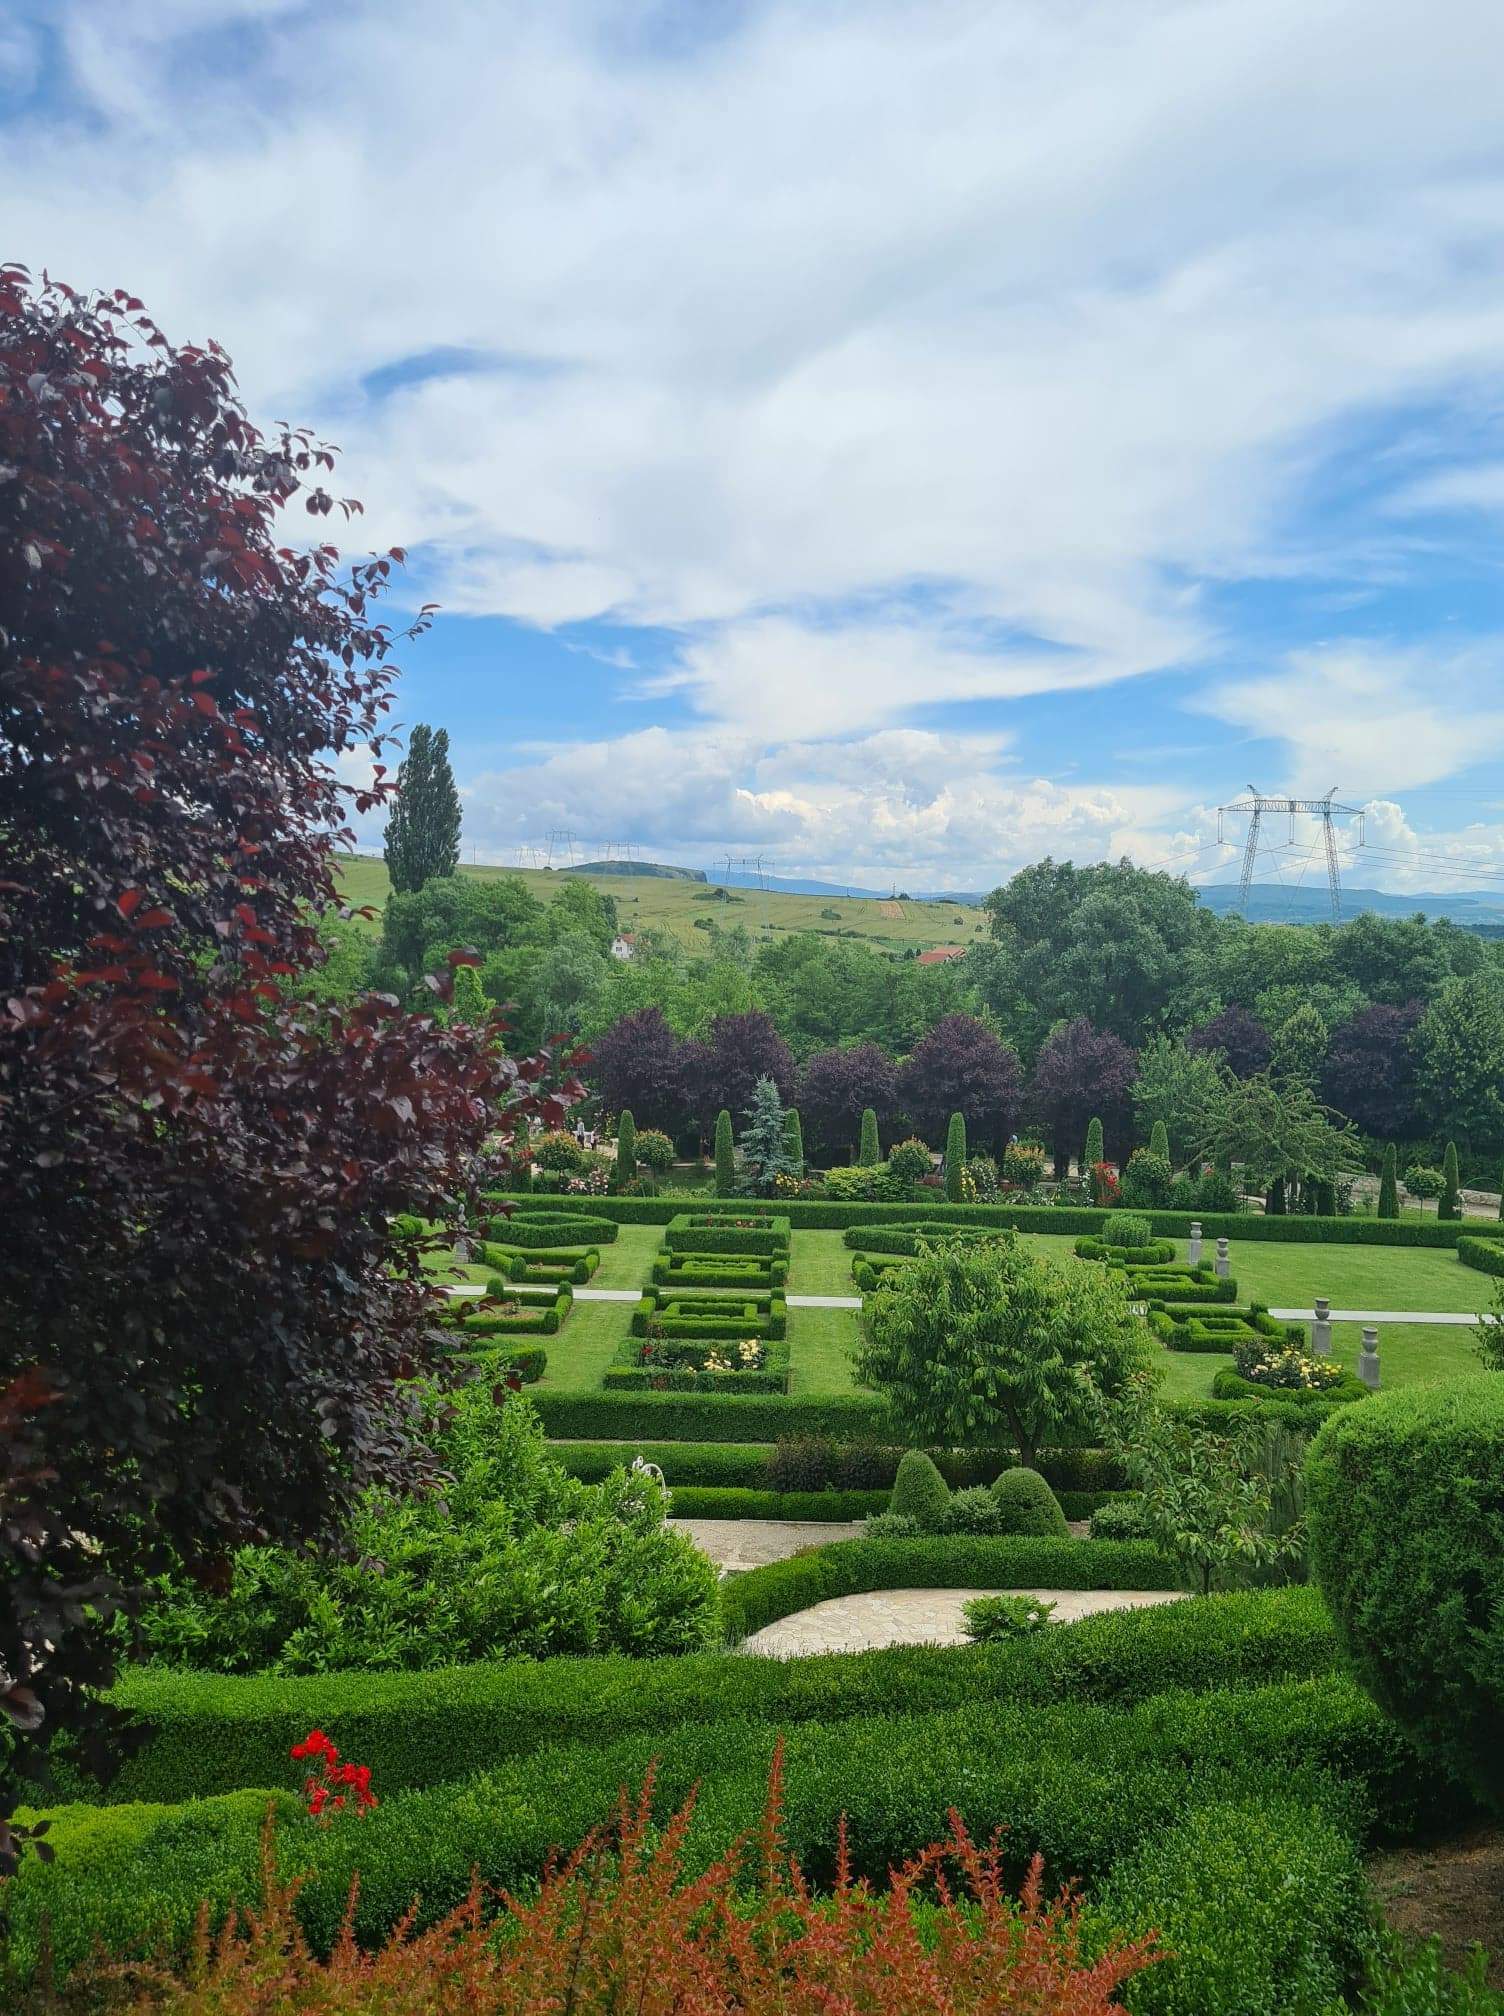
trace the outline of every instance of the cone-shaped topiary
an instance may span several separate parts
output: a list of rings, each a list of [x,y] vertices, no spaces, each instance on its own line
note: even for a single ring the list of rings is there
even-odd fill
[[[910,1450],[903,1455],[897,1468],[888,1507],[890,1513],[914,1518],[925,1531],[937,1529],[946,1511],[950,1498],[949,1487],[931,1458],[924,1451]]]
[[[722,1108],[717,1117],[714,1140],[715,1193],[725,1197],[733,1194],[735,1178],[734,1142],[730,1113]]]
[[[876,1167],[881,1159],[879,1132],[875,1111],[870,1106],[862,1112],[857,1160],[858,1166]]]
[[[1267,1216],[1287,1214],[1285,1180],[1281,1177],[1276,1177],[1271,1181],[1266,1195],[1265,1212]]]
[[[948,1127],[945,1154],[945,1195],[949,1202],[960,1202],[962,1198],[962,1179],[967,1153],[966,1127],[963,1114],[956,1112],[951,1115]]]
[[[1163,1119],[1158,1119],[1153,1123],[1149,1145],[1149,1153],[1165,1158],[1166,1163],[1171,1161],[1169,1138],[1167,1126]]]
[[[637,1170],[635,1121],[630,1110],[624,1110],[619,1117],[617,1133],[615,1179],[618,1187],[635,1179]]]
[[[785,1141],[788,1154],[795,1167],[794,1173],[802,1178],[805,1168],[805,1159],[801,1120],[797,1108],[791,1106],[785,1112]]]
[[[1104,1136],[1102,1123],[1099,1117],[1093,1117],[1090,1121],[1087,1130],[1082,1173],[1084,1175],[1105,1160]]]
[[[1003,1514],[1003,1532],[1042,1537],[1066,1537],[1069,1531],[1063,1510],[1046,1480],[1036,1471],[1026,1468],[1015,1468],[1003,1472],[992,1484],[991,1491]]]
[[[1381,1219],[1397,1220],[1400,1214],[1399,1209],[1397,1183],[1397,1152],[1395,1144],[1391,1142],[1385,1148],[1382,1160],[1377,1210],[1377,1216]]]
[[[1438,1207],[1438,1218],[1456,1220],[1462,1217],[1460,1194],[1459,1161],[1455,1142],[1448,1140],[1443,1163],[1443,1188]]]

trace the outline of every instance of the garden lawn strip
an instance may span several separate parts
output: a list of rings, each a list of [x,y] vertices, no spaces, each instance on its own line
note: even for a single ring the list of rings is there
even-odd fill
[[[852,1359],[860,1341],[860,1316],[856,1311],[796,1308],[789,1310],[788,1331],[791,1354],[790,1392],[797,1396],[820,1396],[850,1393],[857,1390]]]
[[[627,1337],[633,1303],[588,1301],[576,1298],[568,1323],[557,1335],[548,1339],[549,1353],[546,1374],[533,1393],[599,1391],[603,1375]]]
[[[845,1245],[842,1234],[837,1231],[808,1231],[796,1227],[792,1241],[787,1292],[791,1295],[828,1295],[851,1297],[857,1293],[851,1274],[852,1250]]]

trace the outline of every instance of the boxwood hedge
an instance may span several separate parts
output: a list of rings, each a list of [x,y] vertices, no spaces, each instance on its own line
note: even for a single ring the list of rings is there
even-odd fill
[[[1497,1235],[1489,1236],[1462,1235],[1456,1240],[1458,1257],[1464,1264],[1489,1274],[1504,1276],[1504,1231]]]
[[[683,1335],[677,1331],[663,1344],[629,1334],[618,1345],[613,1359],[602,1375],[602,1384],[609,1391],[649,1391],[725,1395],[777,1395],[787,1393],[790,1371],[790,1347],[784,1338],[765,1340],[761,1367],[741,1369],[736,1345],[699,1334]],[[727,1370],[711,1369],[707,1363],[713,1354],[730,1361]],[[748,1325],[730,1334],[745,1340],[754,1326]],[[643,1359],[646,1352],[654,1353],[651,1363]]]
[[[552,1449],[570,1474],[590,1482],[598,1481],[612,1469],[639,1456],[661,1468],[669,1485],[744,1489],[759,1492],[773,1489],[770,1467],[777,1445],[679,1442],[612,1443],[581,1441],[553,1443]],[[1105,1450],[1081,1448],[1044,1452],[1037,1467],[1061,1497],[1093,1498],[1123,1489],[1125,1479],[1114,1458]],[[804,1453],[804,1474],[816,1476],[810,1488],[821,1490],[858,1466],[866,1489],[890,1489],[903,1448],[861,1443],[843,1453],[833,1442]],[[1014,1451],[982,1450],[928,1451],[952,1488],[991,1483],[998,1474],[1018,1463]]]
[[[488,1200],[494,1204],[515,1203],[510,1215],[496,1214],[489,1223],[488,1236],[499,1243],[520,1248],[557,1248],[567,1246],[599,1246],[616,1242],[621,1221],[613,1212],[597,1208],[597,1200],[593,1200],[588,1215],[571,1199],[559,1199],[552,1207],[544,1200],[531,1201],[494,1196]],[[601,1199],[598,1205],[605,1206],[610,1200]]]
[[[487,1284],[487,1291],[520,1305],[519,1314],[508,1314],[496,1309],[483,1309],[474,1314],[466,1313],[467,1303],[456,1297],[447,1320],[449,1327],[465,1340],[483,1340],[514,1335],[554,1335],[560,1330],[573,1305],[573,1290],[567,1282],[544,1288],[517,1287],[512,1282],[496,1279]]]
[[[1229,1353],[1239,1344],[1262,1339],[1303,1348],[1308,1340],[1303,1326],[1278,1322],[1261,1306],[1253,1303],[1244,1308],[1181,1308],[1151,1300],[1146,1319],[1151,1330],[1171,1350],[1183,1352]]]
[[[654,1258],[651,1281],[656,1286],[682,1292],[708,1288],[744,1289],[756,1293],[783,1287],[787,1280],[788,1261],[781,1257],[767,1258],[754,1255],[696,1254],[664,1252]]]
[[[598,1248],[570,1249],[510,1249],[502,1244],[486,1243],[481,1250],[485,1264],[495,1268],[503,1283],[529,1285],[568,1282],[578,1285],[587,1283],[600,1266],[600,1256]]]
[[[702,1211],[674,1213],[667,1221],[663,1245],[671,1252],[683,1254],[748,1255],[787,1258],[790,1245],[790,1221],[786,1215],[759,1214],[740,1210],[734,1213]]]
[[[1228,1400],[1261,1400],[1273,1392],[1290,1405],[1307,1410],[1314,1408],[1328,1410],[1334,1403],[1345,1404],[1366,1398],[1368,1390],[1354,1372],[1345,1369],[1335,1384],[1323,1389],[1274,1388],[1246,1378],[1233,1367],[1224,1367],[1216,1373],[1213,1383],[1214,1396]]]

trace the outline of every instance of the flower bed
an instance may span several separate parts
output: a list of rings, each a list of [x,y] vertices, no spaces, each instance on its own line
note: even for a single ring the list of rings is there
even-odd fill
[[[681,1290],[728,1288],[764,1292],[783,1287],[787,1281],[788,1263],[787,1258],[725,1253],[705,1253],[662,1252],[654,1259],[651,1280],[655,1286]]]
[[[750,1255],[788,1259],[791,1233],[789,1217],[756,1213],[694,1212],[674,1214],[665,1226],[664,1245],[672,1254]]]
[[[1296,1426],[1314,1428],[1334,1407],[1365,1399],[1368,1390],[1353,1372],[1342,1368],[1332,1385],[1323,1389],[1285,1387],[1277,1388],[1250,1380],[1233,1367],[1218,1369],[1213,1381],[1213,1394],[1216,1399],[1233,1402],[1261,1401],[1273,1395],[1294,1413]],[[1310,1416],[1309,1424],[1300,1416]]]
[[[1232,1353],[1239,1345],[1267,1340],[1275,1344],[1303,1348],[1307,1340],[1303,1325],[1277,1322],[1260,1304],[1250,1304],[1246,1309],[1219,1309],[1182,1308],[1151,1301],[1145,1318],[1150,1328],[1170,1350],[1189,1352]]]
[[[674,1289],[646,1288],[631,1319],[632,1337],[689,1338],[738,1342],[748,1338],[782,1339],[786,1336],[787,1306],[783,1292],[776,1290],[758,1294],[688,1295]]]
[[[740,1335],[735,1341],[701,1336],[650,1336],[624,1338],[601,1381],[608,1390],[742,1394],[786,1394],[790,1367],[789,1348],[786,1340]]]
[[[485,1264],[495,1268],[503,1290],[509,1284],[537,1286],[567,1283],[582,1285],[589,1281],[600,1266],[600,1254],[596,1247],[573,1250],[544,1248],[514,1250],[502,1245],[487,1243],[481,1251]],[[488,1292],[498,1292],[488,1285]]]

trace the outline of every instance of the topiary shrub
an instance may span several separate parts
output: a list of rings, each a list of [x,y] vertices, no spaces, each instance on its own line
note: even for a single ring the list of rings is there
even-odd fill
[[[1005,1525],[1003,1509],[987,1486],[969,1486],[956,1491],[951,1497],[941,1521],[941,1530],[947,1533],[964,1534],[997,1535],[1009,1530]]]
[[[784,1133],[785,1149],[793,1168],[793,1174],[797,1177],[803,1177],[806,1163],[801,1119],[796,1107],[789,1106],[785,1112]]]
[[[635,1146],[637,1162],[644,1166],[658,1179],[666,1176],[672,1167],[675,1159],[674,1144],[667,1134],[657,1129],[644,1129],[637,1132]]]
[[[1168,1163],[1172,1161],[1167,1125],[1163,1119],[1158,1119],[1153,1122],[1148,1149],[1149,1153],[1161,1158]]]
[[[1382,1160],[1377,1208],[1377,1215],[1380,1219],[1397,1220],[1399,1216],[1397,1181],[1397,1150],[1393,1142],[1385,1146]]]
[[[950,1491],[933,1460],[922,1451],[908,1450],[901,1459],[896,1473],[889,1505],[889,1513],[915,1519],[923,1530],[932,1531],[940,1528],[950,1501]]]
[[[1147,1525],[1141,1496],[1137,1493],[1125,1493],[1105,1499],[1090,1514],[1089,1537],[1094,1540],[1139,1540],[1147,1537]]]
[[[903,1540],[920,1538],[924,1530],[917,1519],[909,1515],[889,1511],[869,1516],[864,1525],[865,1537],[875,1540]]]
[[[967,1142],[964,1116],[957,1111],[951,1115],[947,1130],[944,1183],[947,1201],[954,1203],[962,1201],[964,1190],[963,1180],[967,1153]]]
[[[1442,1173],[1442,1190],[1438,1207],[1438,1217],[1445,1220],[1459,1220],[1462,1216],[1460,1193],[1459,1160],[1455,1142],[1449,1140],[1445,1150]]]
[[[722,1108],[717,1117],[714,1140],[714,1181],[716,1194],[725,1197],[732,1196],[735,1186],[735,1156],[732,1124],[729,1112]]]
[[[914,1184],[931,1172],[932,1162],[930,1150],[925,1143],[915,1137],[910,1137],[896,1145],[890,1152],[887,1163],[889,1173],[901,1184]]]
[[[1045,1479],[1036,1471],[1026,1468],[1015,1468],[1003,1472],[990,1487],[990,1494],[998,1505],[1002,1518],[1001,1530],[1007,1534],[1040,1537],[1060,1537],[1068,1535],[1068,1524],[1058,1500]]]
[[[1306,1493],[1312,1568],[1361,1682],[1415,1740],[1496,1808],[1504,1806],[1504,1505],[1504,1378],[1489,1374],[1441,1386],[1423,1386],[1379,1396],[1333,1416],[1318,1434],[1306,1463]]]
[[[1114,1211],[1109,1213],[1099,1235],[1104,1246],[1126,1248],[1149,1247],[1153,1242],[1152,1224],[1146,1216],[1130,1211]]]
[[[1092,1117],[1088,1126],[1082,1168],[1088,1171],[1094,1166],[1105,1161],[1104,1134],[1102,1122],[1099,1117]]]
[[[1138,1149],[1133,1152],[1121,1176],[1120,1187],[1123,1204],[1146,1210],[1162,1209],[1168,1205],[1173,1184],[1173,1171],[1169,1158],[1150,1149]]]
[[[878,1125],[875,1110],[868,1106],[863,1112],[861,1117],[857,1164],[861,1167],[874,1167],[881,1161],[881,1155]]]
[[[635,1122],[631,1110],[624,1110],[619,1117],[616,1144],[616,1162],[614,1174],[614,1186],[619,1188],[635,1180],[637,1171],[636,1136]]]

